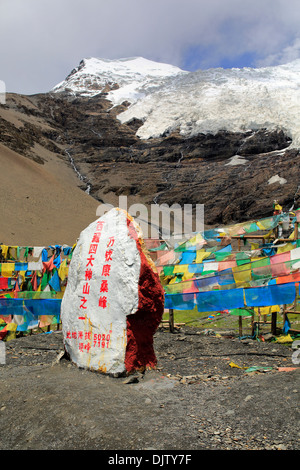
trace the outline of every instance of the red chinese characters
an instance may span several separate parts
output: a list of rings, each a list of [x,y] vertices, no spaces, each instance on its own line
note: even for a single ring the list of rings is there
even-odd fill
[[[105,296],[100,296],[99,301],[99,307],[106,308],[107,304],[107,297]]]
[[[107,347],[108,349],[110,338],[110,334],[104,335],[106,334],[102,334],[98,333],[100,334],[94,334],[93,337],[93,346],[96,347],[104,348]]]
[[[98,246],[98,243],[91,243],[89,250],[89,254],[96,254]]]
[[[88,308],[88,301],[91,290],[91,282],[93,279],[93,273],[95,257],[97,253],[101,239],[104,222],[98,221],[90,243],[86,261],[84,276],[84,282],[82,288],[82,296],[80,299],[79,309],[81,309],[85,316],[79,316],[78,319],[82,320],[86,320],[86,311]],[[109,236],[104,254],[102,269],[99,274],[101,275],[102,279],[99,288],[99,296],[98,305],[99,309],[106,309],[108,305],[109,278],[111,274],[111,263],[113,259],[113,249],[115,242],[114,236]],[[67,338],[79,340],[79,350],[82,352],[89,352],[92,347],[104,348],[108,348],[110,343],[110,334],[105,334],[88,332],[80,331],[67,332]]]
[[[107,293],[108,291],[108,281],[106,280],[102,280],[100,288],[100,293],[103,292]]]
[[[112,261],[112,258],[113,250],[107,250],[105,253],[105,261],[107,262]]]
[[[82,292],[83,296],[80,300],[81,303],[79,307],[81,309],[86,310],[87,308],[88,297],[90,293],[90,286],[89,281],[91,281],[93,276],[93,270],[92,272],[93,264],[95,258],[94,256],[97,252],[98,247],[100,242],[101,234],[103,228],[104,222],[99,220],[97,223],[96,230],[93,235],[92,240],[90,244],[88,254],[85,273],[85,279],[86,283],[83,286]],[[78,319],[83,320],[86,318],[79,316]]]
[[[110,330],[108,334],[100,333],[91,334],[93,332],[85,332],[81,330],[79,331],[67,331],[66,338],[70,339],[79,340],[79,349],[82,353],[83,351],[89,352],[92,347],[105,348],[109,348],[109,345],[112,331]]]
[[[88,264],[87,262],[86,267],[90,266],[93,267],[93,261],[96,259],[91,255],[88,259],[87,257]]]
[[[112,259],[113,253],[113,249],[110,248],[113,247],[115,242],[115,237],[111,236],[108,241],[107,246],[104,257],[104,260],[106,264],[103,264],[101,276],[107,278],[110,276],[111,266],[112,265],[108,263],[113,260]],[[100,295],[98,304],[100,308],[106,308],[107,306],[107,296],[105,295]],[[101,283],[100,290],[100,294],[107,293],[108,293],[108,280],[104,279]]]
[[[110,274],[111,265],[109,265],[105,264],[104,266],[103,264],[102,275],[103,276],[109,276]]]

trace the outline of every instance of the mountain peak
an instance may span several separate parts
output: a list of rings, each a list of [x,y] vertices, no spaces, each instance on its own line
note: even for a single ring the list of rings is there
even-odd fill
[[[182,74],[188,73],[175,66],[146,59],[142,57],[135,57],[116,59],[109,59],[90,57],[81,60],[77,68],[73,69],[64,81],[55,86],[51,91],[54,92],[61,92],[65,91],[84,96],[94,96],[102,92],[108,92],[108,98],[115,105],[127,100],[132,103],[145,94],[148,88],[161,86],[167,79]]]

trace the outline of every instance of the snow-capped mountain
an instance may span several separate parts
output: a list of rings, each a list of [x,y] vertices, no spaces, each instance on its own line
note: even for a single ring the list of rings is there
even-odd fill
[[[108,99],[115,105],[121,104],[124,101],[128,101],[132,104],[143,97],[146,93],[162,85],[168,78],[189,73],[177,67],[167,64],[155,62],[141,57],[128,58],[115,60],[92,58],[82,60],[77,68],[74,69],[65,80],[54,87],[51,91],[56,92],[67,91],[74,94],[91,97],[96,95],[104,91],[108,92]]]
[[[77,173],[79,186],[98,201],[117,205],[119,196],[128,196],[128,205],[142,203],[151,208],[151,204],[205,204],[205,221],[207,225],[224,224],[270,216],[275,198],[286,211],[293,207],[300,207],[300,106],[300,61],[277,67],[254,69],[213,69],[204,71],[188,72],[166,64],[160,64],[139,58],[116,60],[86,59],[61,83],[48,93],[26,96],[7,93],[5,106],[0,107],[0,144],[10,152],[15,152],[38,163],[56,160],[63,161]],[[25,125],[19,130],[22,120]]]
[[[129,59],[109,60],[92,58],[83,60],[77,68],[62,82],[53,88],[54,92],[65,91],[86,96],[93,96],[104,90],[109,91],[107,98],[116,106],[126,100],[132,104],[127,110],[118,116],[121,123],[130,122],[134,117],[144,122],[137,132],[137,136],[143,139],[161,136],[178,129],[183,137],[189,137],[202,133],[215,133],[221,130],[236,132],[263,129],[274,130],[281,129],[292,138],[292,147],[300,147],[300,60],[276,67],[232,69],[215,69],[193,72],[187,72],[167,64],[162,64],[138,57]]]

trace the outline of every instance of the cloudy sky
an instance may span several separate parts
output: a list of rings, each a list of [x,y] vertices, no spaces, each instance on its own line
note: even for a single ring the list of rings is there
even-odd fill
[[[300,58],[300,13],[299,0],[0,0],[0,81],[4,82],[7,91],[27,94],[45,92],[64,79],[73,68],[77,66],[82,58],[95,57],[111,59],[140,56],[156,61],[169,63],[191,71],[213,67],[234,67],[276,65]]]

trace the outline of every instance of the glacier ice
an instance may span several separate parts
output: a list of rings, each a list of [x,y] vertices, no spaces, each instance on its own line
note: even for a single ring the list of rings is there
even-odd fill
[[[168,79],[161,87],[147,94],[118,116],[123,124],[135,117],[143,121],[143,125],[138,129],[137,134],[141,139],[147,139],[159,136],[177,130],[184,136],[190,137],[199,133],[217,133],[220,129],[234,132],[263,129],[271,130],[282,129],[292,140],[292,147],[300,147],[300,59],[289,64],[273,67],[254,69],[249,68],[237,69],[215,69],[193,72]]]
[[[224,69],[220,68],[188,72],[174,66],[150,61],[141,57],[113,60],[92,58],[83,60],[78,68],[71,72],[68,78],[53,88],[53,92],[67,90],[72,93],[93,96],[99,93],[106,84],[119,84],[109,90],[107,97],[114,107],[126,100],[132,103],[127,110],[117,116],[123,124],[135,118],[142,121],[142,125],[136,133],[142,139],[156,138],[177,130],[183,137],[191,137],[200,133],[216,133],[221,130],[236,132],[262,129],[275,130],[283,130],[292,140],[291,147],[300,147],[300,59],[284,65],[260,68]]]

